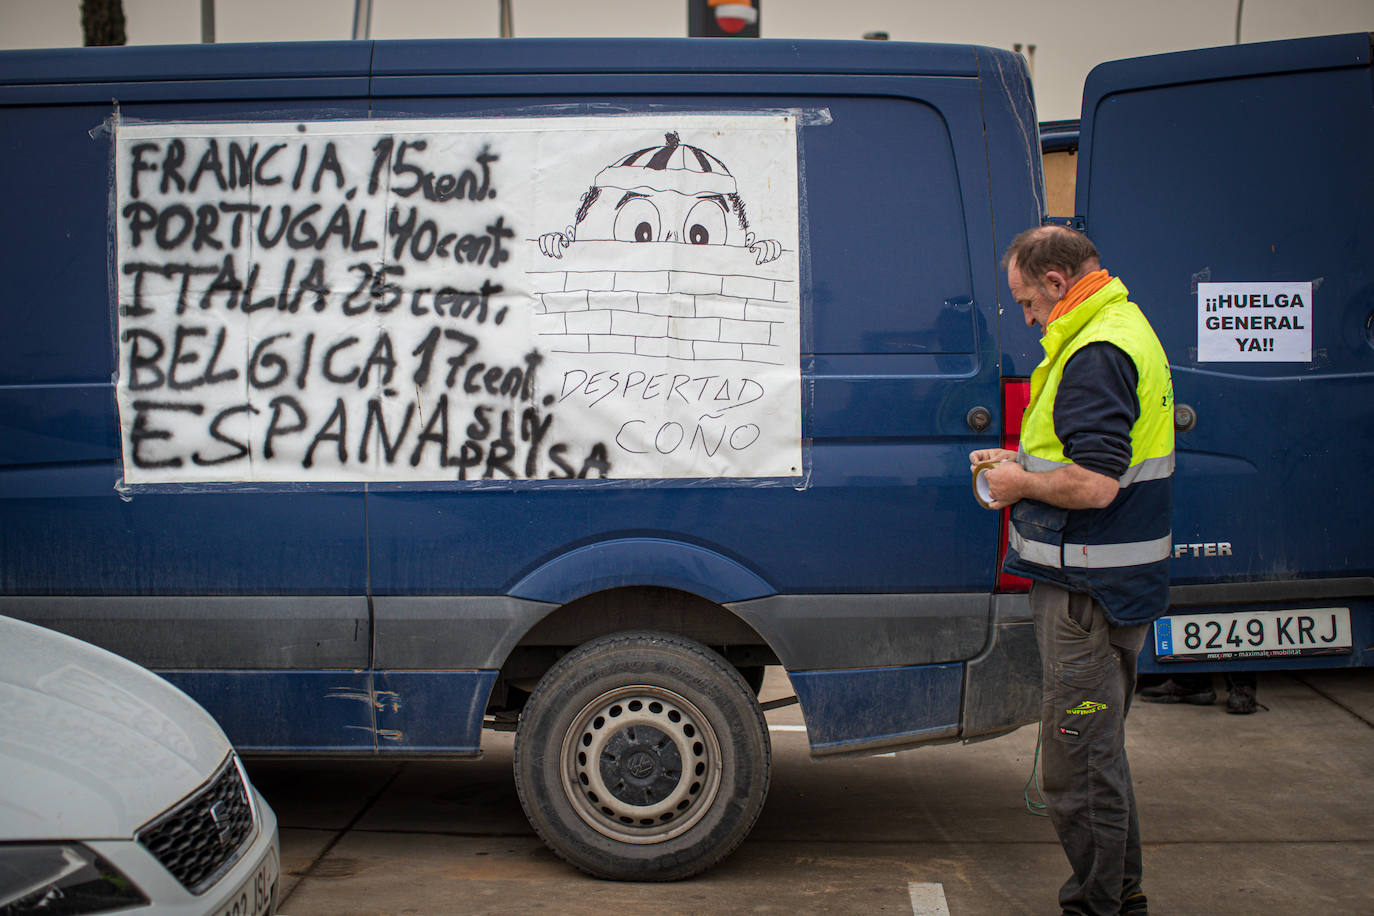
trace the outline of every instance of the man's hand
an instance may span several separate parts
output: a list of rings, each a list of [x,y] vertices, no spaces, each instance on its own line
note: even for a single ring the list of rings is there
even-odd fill
[[[984,472],[983,477],[988,489],[988,494],[992,500],[988,508],[999,510],[1015,503],[1027,495],[1028,483],[1027,478],[1033,476],[1014,460],[1004,459],[1000,463]]]
[[[1116,498],[1120,487],[1115,479],[1071,463],[1050,472],[1030,473],[1015,461],[1015,453],[1004,449],[983,449],[970,453],[971,468],[984,461],[1001,461],[999,465],[985,472],[984,479],[993,502],[989,508],[1002,509],[1026,498],[1069,509],[1103,509]]]
[[[969,454],[970,466],[970,471],[979,464],[989,461],[1014,461],[1016,457],[1016,452],[1000,448],[975,450]]]
[[[1007,449],[996,448],[976,450],[970,453],[970,471],[976,473],[977,466],[989,462],[1001,462],[997,466],[984,471],[981,478],[988,488],[987,493],[994,501],[987,507],[999,510],[1017,500],[1006,498],[1003,489],[993,489],[994,476],[1003,477],[1012,472],[1005,472],[1004,469],[1010,466],[1020,470],[1020,465],[1015,462],[1016,453]]]

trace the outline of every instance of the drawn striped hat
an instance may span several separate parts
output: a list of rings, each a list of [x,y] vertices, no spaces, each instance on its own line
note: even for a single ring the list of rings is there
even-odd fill
[[[698,147],[681,143],[676,131],[665,134],[665,145],[642,149],[615,161],[597,175],[594,186],[624,190],[674,191],[685,194],[715,193],[732,195],[738,191],[735,179],[719,159]]]

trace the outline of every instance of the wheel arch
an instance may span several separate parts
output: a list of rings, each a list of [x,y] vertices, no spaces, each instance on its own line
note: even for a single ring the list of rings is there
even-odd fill
[[[671,589],[700,596],[719,605],[776,594],[776,590],[763,578],[740,563],[709,548],[665,538],[634,537],[599,541],[561,554],[544,562],[527,573],[506,592],[512,597],[564,606],[586,596],[624,587],[649,586]]]
[[[777,593],[760,575],[734,560],[708,548],[665,538],[633,537],[601,541],[560,554],[536,566],[506,591],[509,597],[539,611],[521,621],[517,632],[509,633],[509,649],[503,653],[497,691],[509,683],[526,690],[566,652],[593,639],[629,630],[653,630],[682,636],[713,649],[741,668],[779,663],[771,642],[729,604]]]
[[[632,585],[593,592],[556,607],[532,625],[517,641],[516,646],[548,646],[573,647],[600,637],[631,630],[657,631],[682,636],[719,651],[723,647],[763,646],[771,648],[767,640],[745,619],[725,606],[702,595],[679,589],[648,585]]]
[[[715,651],[738,669],[759,668],[780,663],[770,643],[751,625],[731,609],[700,595],[668,587],[635,585],[613,588],[584,595],[566,604],[553,607],[517,639],[502,664],[493,699],[499,706],[506,697],[501,693],[508,685],[526,693],[564,654],[590,641],[628,631],[653,631],[683,637]],[[516,696],[512,705],[518,706],[520,697]]]

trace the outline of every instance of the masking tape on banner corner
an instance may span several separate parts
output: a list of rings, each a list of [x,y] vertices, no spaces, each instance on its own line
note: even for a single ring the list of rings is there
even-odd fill
[[[993,508],[993,501],[985,475],[987,471],[1000,465],[1003,461],[984,461],[974,467],[972,473],[972,485],[975,498],[982,507],[989,509]]]

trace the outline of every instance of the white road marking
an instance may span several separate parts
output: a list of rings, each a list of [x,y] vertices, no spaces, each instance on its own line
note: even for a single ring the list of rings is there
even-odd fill
[[[913,916],[951,916],[945,897],[942,884],[938,883],[923,883],[909,882],[908,886]]]

